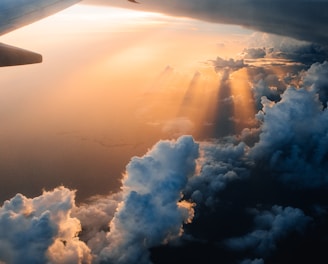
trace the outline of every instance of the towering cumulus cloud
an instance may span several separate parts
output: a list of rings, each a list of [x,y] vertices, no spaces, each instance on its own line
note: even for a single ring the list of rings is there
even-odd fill
[[[100,262],[109,263],[131,264],[134,263],[143,264],[150,263],[148,248],[157,246],[176,238],[182,234],[182,224],[191,222],[193,215],[193,204],[186,201],[181,200],[182,191],[187,183],[189,177],[194,173],[195,167],[195,160],[198,156],[198,146],[191,137],[185,136],[180,138],[177,142],[163,141],[160,142],[142,158],[133,158],[127,167],[127,173],[123,181],[123,201],[119,205],[116,213],[110,224],[110,231],[107,236],[107,240],[108,246],[101,250],[99,258]]]

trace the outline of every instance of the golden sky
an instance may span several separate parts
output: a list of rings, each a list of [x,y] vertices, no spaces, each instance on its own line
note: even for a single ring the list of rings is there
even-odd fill
[[[0,82],[0,120],[2,124],[0,135],[0,143],[3,147],[0,153],[0,160],[1,175],[5,175],[4,184],[10,186],[4,195],[8,198],[18,191],[30,194],[62,184],[69,187],[77,188],[83,197],[96,193],[103,193],[118,187],[120,178],[126,164],[133,155],[141,155],[159,139],[174,138],[182,134],[193,134],[196,138],[202,136],[201,130],[210,124],[211,120],[204,118],[213,109],[209,105],[212,99],[217,97],[220,79],[209,62],[219,56],[225,58],[236,57],[247,44],[247,38],[253,33],[239,27],[207,23],[185,18],[175,18],[154,13],[139,12],[123,9],[82,5],[76,5],[60,13],[1,37],[2,42],[34,51],[42,54],[45,61],[41,64],[1,69]],[[91,178],[96,178],[95,185],[88,188],[83,184]],[[20,179],[17,184],[11,179],[16,177]]]

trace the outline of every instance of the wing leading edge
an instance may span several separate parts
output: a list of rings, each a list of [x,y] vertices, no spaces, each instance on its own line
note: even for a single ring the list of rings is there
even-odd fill
[[[0,36],[21,27],[46,17],[62,10],[83,0],[0,0]],[[42,62],[42,55],[29,51],[0,43],[0,67],[7,66],[22,65]],[[127,0],[134,3],[140,3],[135,0]]]
[[[22,0],[18,1],[14,0],[0,0],[0,35],[2,35],[21,27],[34,22],[58,12],[70,6],[80,2],[80,0]]]

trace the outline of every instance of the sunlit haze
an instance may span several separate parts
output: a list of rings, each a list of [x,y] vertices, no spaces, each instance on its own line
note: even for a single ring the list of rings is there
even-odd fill
[[[119,181],[126,165],[132,156],[142,154],[159,139],[175,138],[185,133],[194,134],[196,138],[201,138],[211,121],[203,118],[209,110],[209,100],[216,95],[219,78],[208,61],[218,56],[226,57],[237,56],[251,33],[236,26],[215,25],[189,19],[175,18],[154,13],[140,12],[125,9],[77,5],[60,13],[1,37],[3,42],[39,52],[45,57],[42,65],[24,66],[17,68],[3,68],[1,75],[1,118],[2,122],[1,139],[1,172],[4,191],[1,195],[2,199],[10,197],[17,192],[22,192],[28,195],[39,193],[43,188],[49,189],[61,184],[78,189],[78,197],[82,199],[94,194],[105,193],[117,189],[120,185]],[[183,102],[195,74],[199,74],[197,82],[193,88],[188,102]]]

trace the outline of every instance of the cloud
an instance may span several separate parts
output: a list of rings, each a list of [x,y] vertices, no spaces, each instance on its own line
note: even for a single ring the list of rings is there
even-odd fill
[[[247,59],[255,59],[264,58],[266,55],[266,50],[263,48],[246,48],[248,49],[244,49],[243,54],[244,58]]]
[[[290,61],[297,62],[301,63],[308,67],[317,62],[320,63],[324,62],[328,58],[328,53],[327,48],[317,44],[304,42],[299,42],[291,40],[281,42],[279,46],[273,47],[267,51],[266,55],[270,58],[281,59],[285,59]]]
[[[112,220],[119,204],[123,200],[122,192],[118,192],[105,196],[95,196],[88,199],[86,203],[81,204],[73,209],[72,216],[80,220],[81,224],[83,228],[80,234],[79,233],[79,238],[87,244],[90,249],[92,249],[92,253],[96,255],[101,251],[104,245],[106,239],[106,235],[109,230],[109,224]]]
[[[71,217],[71,211],[74,206],[75,192],[62,187],[60,187],[50,192],[44,192],[41,196],[31,199],[19,194],[10,200],[5,202],[0,209],[0,260],[9,263],[45,263],[49,262],[54,263],[91,263],[91,254],[88,248],[77,236],[81,229],[79,219]]]
[[[261,128],[262,131],[259,136],[259,140],[251,150],[251,154],[258,163],[262,162],[266,162],[273,174],[278,176],[283,181],[294,184],[295,186],[308,188],[327,187],[328,179],[326,176],[327,166],[326,157],[328,149],[327,133],[328,129],[327,125],[328,112],[323,107],[316,93],[303,88],[297,89],[290,86],[282,95],[280,101],[276,103],[264,97],[262,99],[263,110],[257,114],[257,118],[263,122]]]
[[[327,107],[328,95],[327,89],[328,85],[328,75],[327,77],[328,69],[328,62],[326,61],[322,63],[315,63],[311,66],[307,72],[305,72],[302,81],[304,86],[311,90],[318,93],[319,96],[319,100],[323,103],[324,107]]]
[[[265,256],[276,250],[277,243],[282,239],[283,239],[293,232],[302,233],[311,220],[308,216],[306,216],[302,210],[295,208],[288,207],[284,208],[280,206],[273,206],[270,211],[256,211],[256,215],[254,220],[255,224],[255,230],[241,237],[232,238],[226,241],[226,245],[233,250],[251,250],[258,256]]]
[[[249,48],[245,48],[240,55],[249,64],[253,66],[263,65],[269,68],[276,65],[285,66],[290,66],[294,65],[295,70],[299,71],[301,67],[306,70],[314,63],[322,63],[328,58],[328,50],[327,45],[304,41],[297,40],[286,36],[281,36],[258,32],[254,32],[249,38],[248,43]]]
[[[195,143],[190,136],[182,136],[176,141],[160,141],[143,157],[133,158],[127,167],[127,171],[122,183],[122,191],[115,195],[94,198],[91,202],[73,210],[72,216],[78,218],[84,229],[79,237],[89,248],[95,263],[150,263],[154,256],[158,261],[165,253],[160,250],[178,248],[176,258],[186,248],[194,243],[201,246],[209,240],[214,240],[220,245],[223,240],[232,251],[231,255],[219,248],[218,260],[241,261],[241,263],[262,263],[276,254],[283,259],[277,252],[290,237],[297,236],[304,244],[309,236],[307,232],[301,237],[310,222],[314,223],[312,227],[315,233],[320,231],[320,223],[326,218],[325,201],[319,199],[308,190],[322,191],[327,188],[327,163],[326,158],[328,154],[327,125],[327,111],[323,103],[325,99],[324,92],[327,86],[327,62],[314,64],[306,70],[295,67],[287,68],[293,70],[288,83],[275,73],[261,67],[248,67],[253,78],[252,90],[254,98],[258,103],[259,112],[254,116],[259,122],[256,128],[243,131],[242,135],[232,135],[205,142]],[[247,66],[235,60],[225,60],[220,58],[212,64],[225,72]],[[179,246],[169,243],[180,237],[184,231],[186,239]],[[258,208],[251,211],[255,214],[253,226],[248,208]],[[303,195],[302,189],[307,195],[308,203],[300,199]],[[296,87],[288,85],[293,82],[297,83]],[[284,205],[277,207],[278,201]],[[251,142],[246,137],[252,138]]]
[[[327,73],[327,62],[313,64],[307,71],[301,70],[299,74],[292,77],[296,79],[300,88],[292,87],[282,82],[278,89],[268,86],[274,80],[264,73],[265,81],[261,78],[254,90],[254,95],[261,99],[260,110],[256,117],[260,121],[260,125],[255,134],[254,145],[243,141],[243,137],[238,139],[228,138],[212,142],[203,150],[201,167],[199,175],[192,177],[186,189],[196,203],[196,213],[204,216],[204,209],[202,205],[209,206],[214,212],[205,216],[214,218],[223,225],[236,228],[237,222],[233,218],[236,214],[245,223],[239,223],[241,230],[249,230],[247,223],[247,216],[244,211],[249,206],[259,206],[263,203],[267,206],[279,200],[286,204],[303,206],[307,211],[312,210],[313,203],[327,203],[326,199],[321,199],[321,194],[315,195],[309,190],[314,189],[320,193],[327,188],[327,149],[327,111],[323,105],[324,97],[319,94],[327,89],[326,77]],[[244,236],[229,240],[229,245],[242,251],[239,255],[250,258],[258,257],[269,258],[275,251],[280,241],[292,234],[302,232],[294,227],[296,221],[299,227],[305,227],[310,218],[304,215],[303,211],[289,206],[285,207],[273,206],[271,211],[258,211],[255,230]],[[205,237],[211,236],[198,223],[208,224],[208,221],[197,219],[193,229],[195,234],[206,234]],[[215,229],[217,239],[223,239],[225,232],[223,227],[213,225],[207,229]],[[316,217],[315,221],[319,222],[323,220],[314,213],[311,217]],[[276,253],[282,259],[289,253]],[[304,193],[308,194],[308,203],[303,200]],[[310,241],[320,241],[319,234]],[[316,246],[311,246],[305,242],[306,246],[313,251]],[[271,219],[265,227],[265,216]],[[227,172],[234,177],[224,177]],[[247,250],[252,250],[252,254],[247,256]],[[215,149],[223,152],[215,153]],[[231,151],[238,148],[239,152]],[[229,216],[222,216],[227,212]],[[240,153],[235,156],[231,153]],[[319,225],[316,230],[320,230]]]
[[[9,263],[40,263],[100,263],[109,261],[115,263],[151,263],[149,248],[167,243],[180,237],[183,233],[183,225],[192,222],[194,211],[194,204],[182,198],[182,192],[190,176],[194,174],[199,147],[190,136],[184,136],[175,141],[160,141],[143,157],[134,157],[127,167],[127,171],[122,183],[122,191],[108,196],[94,197],[86,204],[75,207],[75,192],[63,187],[57,188],[49,192],[44,192],[41,196],[31,199],[27,198],[20,194],[8,201],[0,208],[0,260]]]
[[[264,264],[264,260],[262,259],[256,259],[250,260],[252,259],[246,259],[247,260],[243,260],[242,262],[239,263],[241,264]]]
[[[151,263],[149,257],[149,251],[150,247],[157,246],[167,242],[180,236],[183,231],[183,223],[187,223],[191,221],[193,217],[193,204],[181,199],[182,191],[187,183],[188,177],[194,173],[195,167],[195,160],[198,156],[198,146],[189,135],[179,138],[176,142],[164,141],[158,142],[144,157],[138,158],[133,158],[127,167],[127,173],[123,181],[123,201],[119,205],[113,219],[110,223],[110,231],[107,235],[108,246],[104,247],[100,253],[99,260],[116,263]]]
[[[262,99],[256,117],[260,122],[258,128],[245,130],[244,136],[228,137],[200,143],[201,155],[199,161],[200,171],[190,178],[184,192],[185,196],[196,203],[195,211],[197,217],[188,229],[198,239],[207,239],[220,241],[230,236],[235,238],[227,240],[230,247],[239,251],[236,256],[226,257],[226,252],[221,251],[222,255],[218,260],[244,259],[245,263],[264,263],[264,260],[278,258],[282,263],[308,256],[306,252],[299,253],[297,249],[289,249],[291,253],[287,253],[291,237],[301,240],[296,242],[298,247],[313,253],[322,240],[320,231],[323,227],[319,224],[326,216],[317,216],[317,204],[327,204],[328,202],[323,196],[327,187],[327,125],[327,112],[319,93],[327,89],[327,62],[313,64],[307,71],[301,70],[290,77],[298,82],[298,87],[293,87],[284,82],[279,82],[279,89],[268,86],[277,81],[272,73],[270,78],[261,68],[257,68],[263,78],[258,81],[257,87],[253,88],[254,95]],[[271,210],[256,210],[254,231],[250,232],[249,219],[246,213],[249,207],[261,208],[270,206]],[[310,217],[315,223],[312,227],[312,234],[307,233],[303,239],[298,236],[310,222]],[[253,137],[252,144],[244,140],[246,133]],[[278,201],[283,203],[284,207],[275,205]],[[243,230],[249,234],[240,237]],[[298,252],[298,256],[290,257]],[[306,216],[305,211],[311,215]],[[265,96],[271,96],[270,100]],[[257,257],[264,259],[253,259]]]
[[[326,127],[327,110],[323,109],[328,81],[326,76],[328,72],[328,63],[314,63],[306,72],[300,67],[285,68],[292,71],[289,82],[282,81],[281,77],[261,67],[252,67],[250,72],[254,82],[252,86],[253,95],[259,111],[256,117],[260,122],[258,128],[244,130],[238,140],[232,139],[225,142],[221,140],[205,143],[201,143],[201,168],[200,173],[190,179],[186,189],[185,194],[198,204],[204,204],[213,206],[218,199],[218,193],[226,188],[228,183],[238,179],[246,179],[248,175],[256,173],[259,167],[265,167],[270,171],[270,175],[275,177],[286,184],[293,184],[293,188],[302,188],[306,189],[327,187],[327,178],[325,173],[327,166],[325,159],[327,152],[326,135],[328,127]],[[218,58],[213,63],[213,67],[225,70],[231,68],[233,69],[245,64],[232,59],[228,60]],[[285,47],[286,55],[295,53],[292,47],[298,50],[297,40],[291,42],[274,37],[275,46]],[[287,86],[294,81],[298,83],[299,88]],[[259,52],[265,49],[260,48],[254,51]]]
[[[212,0],[205,0],[201,2],[194,0],[178,0],[172,1],[150,0],[144,0],[140,6],[132,5],[128,3],[109,0],[89,0],[84,3],[91,4],[99,4],[132,8],[140,10],[159,12],[175,16],[182,16],[194,18],[217,23],[234,24],[260,31],[291,37],[298,39],[326,45],[328,38],[328,34],[326,30],[328,20],[326,11],[328,6],[328,0],[291,0],[287,1],[279,0],[273,2],[269,0],[257,1],[259,0],[226,0],[222,1]]]
[[[199,161],[201,169],[199,173],[190,178],[188,184],[185,189],[185,194],[191,198],[198,205],[204,204],[208,207],[214,207],[217,199],[217,193],[225,188],[229,182],[247,177],[249,172],[244,160],[247,149],[246,145],[242,142],[236,145],[229,142],[224,143],[216,142],[203,142],[200,149],[202,154]]]
[[[239,70],[247,66],[244,62],[244,60],[238,60],[230,59],[226,60],[220,57],[217,57],[216,60],[212,61],[211,61],[213,65],[216,72],[225,71],[227,71],[231,72]]]
[[[270,84],[272,80],[268,80],[268,76],[267,75],[265,79],[261,79],[257,82],[253,84],[252,88],[253,92],[253,94],[256,104],[256,108],[257,110],[261,110],[263,106],[262,103],[262,97],[264,97],[264,96],[269,100],[273,102],[279,102],[281,98],[281,94],[285,91],[280,89],[276,86],[270,85]]]

